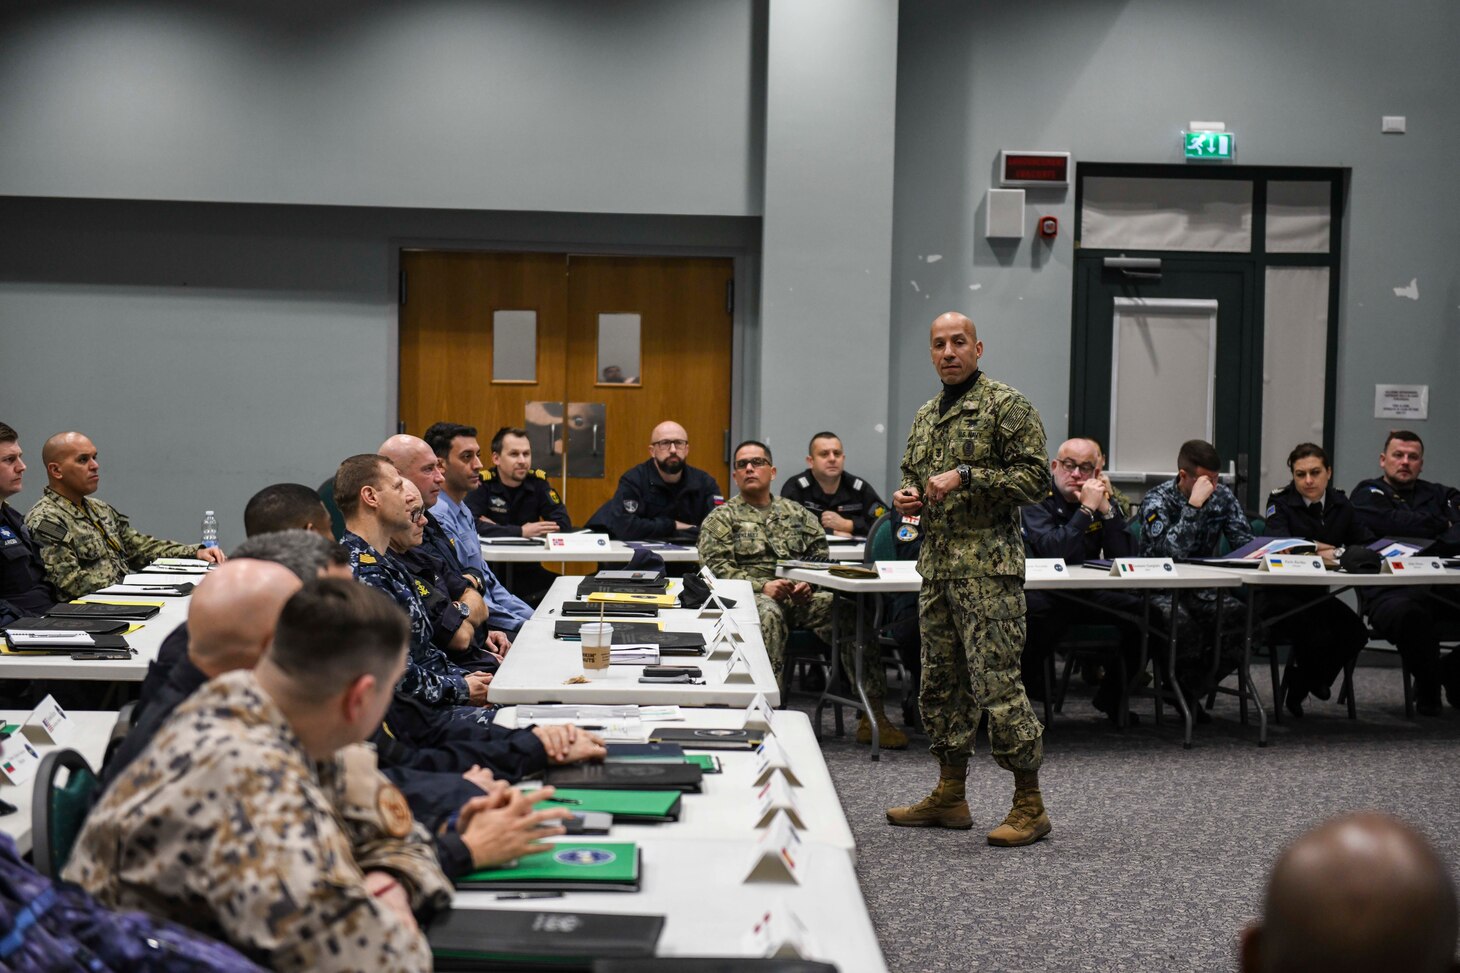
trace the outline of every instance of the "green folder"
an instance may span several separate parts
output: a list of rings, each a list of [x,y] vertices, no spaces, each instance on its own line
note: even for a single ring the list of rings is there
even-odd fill
[[[681,791],[643,791],[558,788],[553,798],[536,803],[535,808],[540,810],[556,807],[564,807],[576,812],[598,811],[612,814],[616,823],[660,823],[679,820]]]
[[[0,733],[10,733],[12,734],[19,729],[19,724],[7,723],[0,727]]]
[[[699,765],[705,774],[717,774],[722,772],[722,766],[719,758],[712,754],[686,754],[685,762]]]
[[[564,842],[555,844],[547,851],[523,857],[510,867],[490,868],[470,873],[457,880],[457,888],[471,890],[624,891],[638,891],[640,873],[639,850],[635,843]]]

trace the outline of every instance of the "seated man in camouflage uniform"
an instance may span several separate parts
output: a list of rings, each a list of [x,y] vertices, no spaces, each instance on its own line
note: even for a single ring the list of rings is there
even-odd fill
[[[129,571],[138,571],[160,557],[200,558],[220,564],[225,559],[221,550],[159,539],[133,529],[126,517],[106,503],[89,498],[99,487],[98,450],[88,438],[78,432],[63,432],[49,438],[42,448],[42,460],[50,480],[41,499],[30,510],[24,522],[37,543],[50,581],[68,600],[121,581]]]
[[[143,909],[227,941],[267,967],[281,971],[429,969],[432,955],[416,920],[450,904],[450,888],[427,839],[399,792],[378,774],[345,773],[346,762],[370,751],[357,746],[379,722],[406,663],[407,621],[387,597],[347,580],[311,580],[285,604],[272,645],[255,670],[231,672],[209,682],[179,707],[151,743],[107,791],[82,830],[64,874],[112,908]]]
[[[1138,514],[1142,529],[1139,556],[1184,558],[1216,556],[1222,536],[1233,550],[1253,540],[1251,523],[1233,492],[1218,481],[1219,456],[1214,446],[1202,440],[1189,440],[1178,451],[1178,477],[1157,485],[1143,497]],[[1212,632],[1222,629],[1221,656],[1216,679],[1234,670],[1242,653],[1242,606],[1235,595],[1223,597],[1224,610],[1218,618],[1216,589],[1199,589],[1184,593],[1174,620],[1172,595],[1163,593],[1152,597],[1152,607],[1168,625],[1175,624],[1178,636],[1177,678],[1201,720],[1208,719],[1194,698],[1206,694],[1211,664],[1204,661]]]
[[[778,682],[782,681],[785,648],[790,627],[812,628],[821,639],[830,641],[834,599],[830,591],[815,592],[809,584],[776,577],[776,560],[828,556],[824,530],[816,518],[801,505],[770,493],[776,472],[768,446],[756,441],[745,441],[735,450],[733,475],[740,494],[711,512],[701,525],[699,549],[703,563],[719,578],[748,580],[752,583],[764,641]],[[877,721],[880,746],[899,750],[907,745],[907,736],[887,720],[882,707],[886,679],[875,640],[863,653],[863,689]],[[843,638],[843,663],[849,676],[855,671],[850,639]],[[871,745],[871,725],[864,714],[858,729],[857,741]],[[839,618],[839,633],[848,637],[855,629],[851,611]]]

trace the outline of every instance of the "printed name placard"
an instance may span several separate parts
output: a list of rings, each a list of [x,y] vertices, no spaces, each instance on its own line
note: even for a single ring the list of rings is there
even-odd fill
[[[1061,579],[1069,576],[1069,571],[1064,558],[1025,558],[1025,580],[1046,579]]]
[[[767,736],[757,750],[757,766],[755,782],[756,786],[764,785],[774,774],[779,773],[792,785],[801,787],[801,782],[792,767],[788,757],[779,743],[773,736]]]
[[[746,709],[742,726],[743,729],[758,730],[773,734],[773,711],[763,693],[757,693]]]
[[[768,826],[778,812],[784,812],[795,827],[805,829],[806,825],[803,817],[797,805],[790,786],[780,773],[774,773],[757,793],[758,809],[756,828],[762,828]]]
[[[1179,575],[1171,558],[1125,558],[1113,560],[1109,574],[1114,577],[1147,579],[1152,578],[1173,578]]]
[[[749,662],[745,655],[743,646],[736,646],[730,657],[726,667],[722,681],[726,683],[737,682],[753,682],[753,677],[750,670]]]
[[[610,542],[607,534],[597,533],[549,533],[547,537],[547,547],[549,551],[565,553],[600,552],[609,550]]]
[[[921,581],[921,576],[917,569],[917,562],[913,560],[877,560],[875,564],[879,579],[897,581]]]
[[[1413,576],[1425,576],[1444,575],[1446,570],[1441,559],[1427,556],[1408,556],[1406,557],[1390,557],[1385,559],[1382,573],[1387,574]]]
[[[75,734],[75,724],[52,696],[48,695],[23,721],[22,730],[30,739],[43,743],[48,742],[60,745],[68,744]]]
[[[778,811],[752,850],[751,863],[742,882],[792,882],[800,885],[801,879],[798,870],[800,866],[801,838],[785,813]]]
[[[1259,571],[1292,575],[1325,575],[1325,568],[1321,557],[1314,555],[1287,555],[1274,554],[1263,556],[1260,560]]]
[[[812,959],[817,952],[814,940],[807,926],[782,902],[765,911],[742,940],[743,951],[749,955],[771,958]]]
[[[17,786],[27,784],[34,776],[37,771],[41,756],[24,736],[16,734],[0,742],[0,773],[6,781]]]

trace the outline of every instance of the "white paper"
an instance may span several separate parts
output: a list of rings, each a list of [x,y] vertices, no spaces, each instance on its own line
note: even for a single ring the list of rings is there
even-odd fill
[[[19,786],[26,784],[35,776],[40,759],[39,754],[32,745],[24,736],[17,734],[0,742],[0,774],[12,784]]]
[[[628,645],[615,645],[610,648],[610,665],[657,665],[660,660],[660,647],[655,644],[630,644]]]
[[[1428,419],[1428,401],[1429,389],[1428,385],[1399,385],[1375,384],[1375,418],[1391,418],[1423,420]]]
[[[18,648],[30,645],[63,646],[71,646],[84,647],[94,645],[94,638],[87,632],[77,632],[25,630],[6,629],[6,632],[11,642]]]

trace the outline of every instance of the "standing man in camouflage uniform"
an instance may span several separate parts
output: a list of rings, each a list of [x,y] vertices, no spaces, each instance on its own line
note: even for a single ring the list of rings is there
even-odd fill
[[[402,794],[379,773],[343,772],[351,751],[378,725],[404,666],[408,631],[404,618],[387,597],[349,580],[311,580],[284,605],[273,643],[256,668],[220,675],[183,702],[149,745],[105,793],[80,835],[64,873],[113,909],[143,909],[227,941],[272,970],[422,970],[431,966],[431,951],[416,921],[450,904],[450,888],[423,829],[415,822]]]
[[[824,641],[831,642],[834,596],[830,591],[814,591],[810,584],[776,577],[777,560],[811,557],[827,558],[828,547],[822,525],[804,506],[770,492],[776,472],[768,446],[756,441],[745,441],[734,452],[733,475],[740,494],[710,512],[700,527],[699,549],[702,561],[719,578],[748,580],[753,585],[763,638],[778,682],[782,680],[785,648],[790,627],[810,628]],[[882,709],[886,678],[875,640],[863,648],[863,688],[878,725],[880,746],[897,750],[907,746],[906,735],[887,720]],[[849,676],[856,671],[850,641],[844,638],[842,660]],[[864,714],[857,732],[857,741],[870,746],[872,726]],[[848,611],[838,622],[843,635],[852,631],[855,622]]]
[[[89,438],[77,432],[62,432],[48,439],[41,450],[49,481],[43,495],[26,516],[26,525],[38,544],[50,582],[69,600],[121,581],[129,571],[138,571],[160,557],[201,558],[218,564],[226,559],[220,549],[159,539],[133,529],[126,517],[106,503],[89,498],[99,487],[98,451]]]
[[[944,387],[941,395],[925,404],[915,416],[902,463],[902,486],[894,493],[894,506],[904,516],[919,515],[923,543],[917,567],[924,580],[918,600],[922,647],[921,716],[940,766],[940,782],[930,795],[914,805],[888,809],[890,824],[968,829],[973,823],[965,797],[966,774],[981,712],[987,712],[992,753],[997,763],[1015,776],[1013,806],[1001,825],[987,835],[990,845],[1015,846],[1036,842],[1051,830],[1039,787],[1043,728],[1033,713],[1020,678],[1020,659],[1025,640],[1024,558],[1018,507],[1042,499],[1049,487],[1045,437],[1039,415],[1021,392],[984,376],[978,366],[983,349],[971,319],[950,311],[933,320],[930,355]]]

